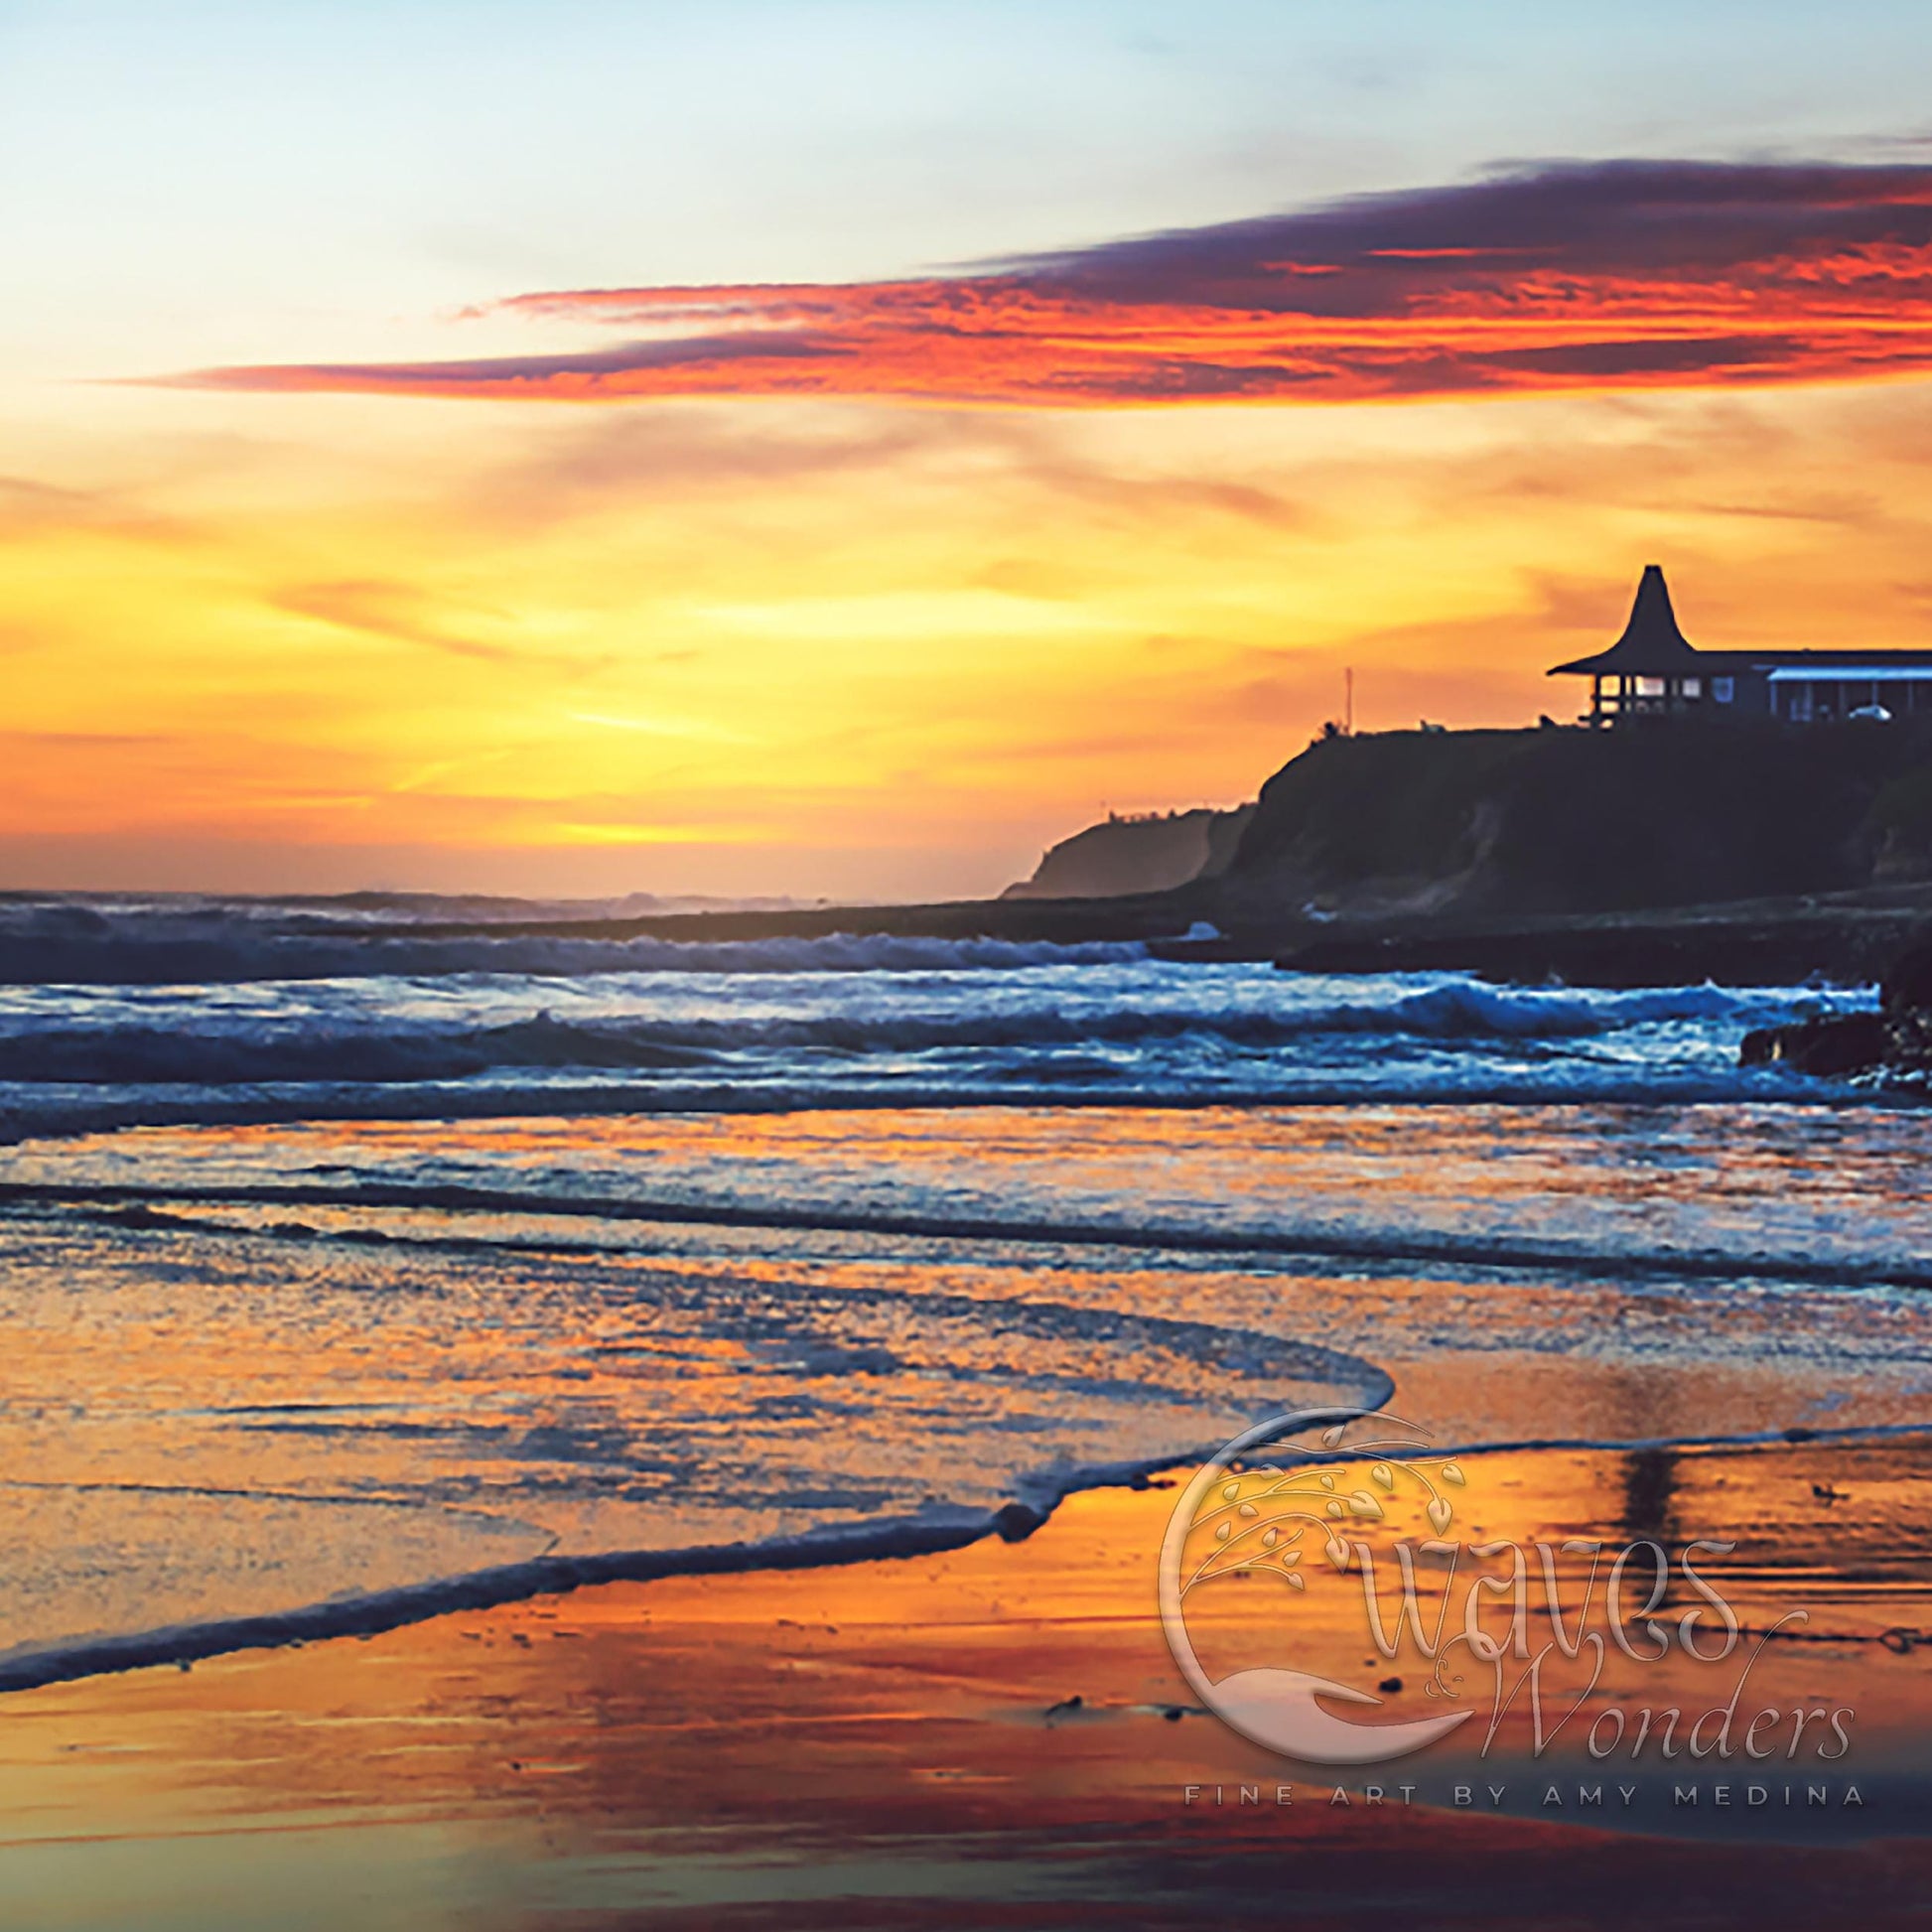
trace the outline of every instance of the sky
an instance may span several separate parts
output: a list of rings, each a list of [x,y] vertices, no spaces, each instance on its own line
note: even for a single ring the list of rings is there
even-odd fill
[[[1357,726],[1517,725],[1574,714],[1580,694],[1542,671],[1613,638],[1643,563],[1665,564],[1685,630],[1703,645],[1925,643],[1932,606],[1932,10],[1920,5],[1532,5],[724,0],[689,3],[0,4],[0,887],[232,891],[448,890],[933,897],[996,891],[1096,815],[1246,798],[1355,693]]]

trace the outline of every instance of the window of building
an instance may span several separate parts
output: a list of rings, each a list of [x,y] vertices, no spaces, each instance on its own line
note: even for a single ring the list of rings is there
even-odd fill
[[[1714,701],[1720,704],[1730,704],[1734,698],[1734,679],[1728,676],[1713,677],[1711,684],[1711,694]]]

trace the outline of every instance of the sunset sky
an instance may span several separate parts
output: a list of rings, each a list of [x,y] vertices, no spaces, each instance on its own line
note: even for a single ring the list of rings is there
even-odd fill
[[[1932,642],[1932,7],[1775,5],[1141,4],[1136,0],[448,4],[0,3],[0,886],[334,891],[359,887],[936,897],[997,890],[1098,813],[1243,799],[1334,712],[1352,665],[1359,725],[1528,723],[1579,701],[1541,671],[1614,636],[1642,563],[1663,562],[1687,632],[1708,646]]]

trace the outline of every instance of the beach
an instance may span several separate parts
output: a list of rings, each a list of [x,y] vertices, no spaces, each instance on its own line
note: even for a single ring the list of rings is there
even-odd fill
[[[0,0],[0,221],[9,271],[0,413],[0,1932],[1891,1932],[1932,1925],[1932,6],[1165,5],[1164,0],[655,0],[649,5]]]
[[[0,1765],[10,1922],[50,1927],[610,1927],[1341,1925],[1382,1909],[1445,1925],[1713,1925],[1918,1924],[1932,1856],[1924,1841],[1925,1654],[1874,1640],[1926,1606],[1922,1554],[1881,1592],[1841,1580],[1809,1485],[1827,1473],[1855,1513],[1882,1493],[1924,1509],[1922,1439],[1874,1451],[1782,1450],[1683,1458],[1683,1508],[1786,1507],[1758,1552],[1832,1628],[1759,1672],[1773,1696],[1825,1688],[1861,1708],[1858,1771],[1749,1773],[1719,1764],[1575,1769],[1496,1759],[1457,1805],[1465,1764],[1420,1762],[1347,1775],[1290,1767],[1230,1735],[1184,1698],[1151,1609],[1153,1555],[1172,1490],[1106,1490],[1074,1498],[1026,1545],[984,1542],[945,1557],[594,1589],[481,1614],[453,1614],[385,1635],[95,1680],[10,1699]],[[1629,1456],[1552,1453],[1498,1458],[1494,1483],[1515,1516],[1620,1509],[1632,1488]]]
[[[1621,1924],[1634,1886],[1657,1924],[1805,1924],[1854,1899],[1863,1925],[1908,1924],[1925,1877],[1926,1438],[1932,1394],[1920,1113],[1905,1096],[1736,1062],[1742,1033],[1867,998],[1831,987],[1518,988],[1450,973],[1327,977],[1105,947],[865,939],[676,942],[381,930],[296,906],[199,910],[202,980],[175,981],[181,906],[55,907],[119,976],[12,986],[2,996],[5,1412],[0,1883],[20,1925],[135,1929],[357,1926],[1338,1924],[1384,1908],[1442,1923]],[[1399,1429],[1393,1450],[1288,1432],[1314,1526],[1188,1600],[1204,1683],[1284,1659],[1373,1706],[1357,1726],[1454,1717],[1453,1734],[1387,1762],[1298,1761],[1229,1726],[1180,1666],[1162,1599],[1166,1540],[1200,1459],[1263,1419],[1300,1413]],[[1432,1530],[1525,1561],[1524,1615],[1569,1645],[1531,1692],[1475,1649],[1370,1641],[1366,1600],[1389,1607],[1394,1544]],[[1657,1551],[1669,1587],[1604,1589],[1588,1552]],[[1457,1620],[1465,1582],[1427,1561],[1419,1601]]]

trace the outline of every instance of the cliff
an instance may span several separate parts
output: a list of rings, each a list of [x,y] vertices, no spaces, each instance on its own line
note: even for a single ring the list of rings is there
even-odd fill
[[[1047,849],[1031,879],[1008,888],[1002,898],[1074,898],[1122,897],[1173,890],[1195,880],[1218,877],[1230,863],[1254,807],[1242,806],[1226,812],[1202,808],[1137,818],[1114,817],[1090,827]]]
[[[1608,913],[1832,893],[1932,880],[1932,717],[1812,726],[1673,724],[1598,734],[1571,729],[1394,734],[1320,741],[1269,779],[1222,883],[1230,912],[1256,917],[1506,916]]]

